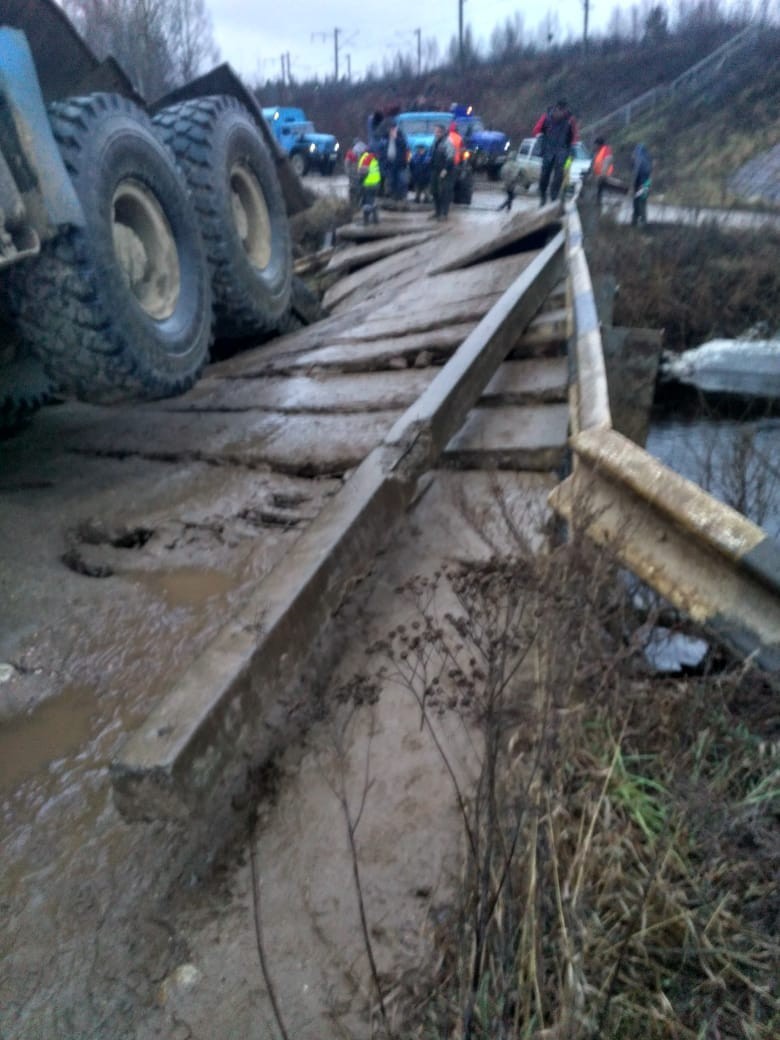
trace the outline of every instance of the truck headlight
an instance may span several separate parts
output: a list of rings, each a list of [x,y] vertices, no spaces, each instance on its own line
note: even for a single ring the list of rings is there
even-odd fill
[[[312,154],[316,152],[316,145],[312,142],[309,147],[309,150]]]
[[[336,142],[334,147],[334,151],[337,152],[339,151],[340,147],[340,146],[339,142]]]
[[[510,147],[510,142],[511,141],[507,140],[504,146],[504,151],[508,151]]]

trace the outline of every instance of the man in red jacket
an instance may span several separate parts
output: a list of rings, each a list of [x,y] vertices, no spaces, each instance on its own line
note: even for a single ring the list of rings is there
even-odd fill
[[[566,101],[561,99],[541,116],[534,127],[533,134],[543,136],[542,151],[542,166],[539,184],[541,206],[546,205],[548,185],[550,188],[550,200],[555,202],[560,192],[564,174],[564,164],[571,154],[573,145],[578,139],[577,125]]]

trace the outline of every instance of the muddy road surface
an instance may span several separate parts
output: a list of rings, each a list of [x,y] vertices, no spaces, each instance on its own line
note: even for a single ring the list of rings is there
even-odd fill
[[[238,970],[252,943],[244,806],[224,806],[225,819],[127,824],[115,809],[107,769],[128,737],[273,567],[294,550],[296,540],[528,263],[528,251],[489,256],[489,244],[523,213],[498,214],[494,191],[476,194],[471,210],[456,209],[447,225],[436,225],[422,213],[385,215],[398,244],[376,263],[351,262],[334,277],[329,293],[330,318],[216,365],[185,397],[141,406],[104,408],[68,403],[43,409],[23,433],[0,444],[0,576],[3,614],[0,635],[0,801],[3,874],[0,892],[0,1037],[15,1039],[269,1036],[267,993],[255,967]],[[333,907],[348,897],[326,886],[325,875],[344,881],[343,832],[323,808],[334,801],[323,757],[332,763],[332,739],[316,722],[324,710],[321,702],[289,707],[290,732],[310,732],[313,751],[292,747],[274,774],[254,776],[258,791],[270,784],[276,794],[263,809],[256,850],[270,890],[264,895],[291,990],[315,1026],[298,1026],[295,1036],[325,1036],[316,1012],[329,992],[352,1015],[364,991],[362,968],[349,976],[348,999],[303,954],[321,910],[309,908],[303,932],[285,924],[309,880],[323,870],[315,898]],[[446,785],[426,751],[421,758],[412,717],[383,699],[370,718],[355,721],[357,762],[374,724],[397,739],[377,752],[383,787],[395,792],[378,818],[377,872],[368,883],[388,893],[383,914],[402,913],[408,941],[416,913],[458,850],[450,827]],[[554,467],[548,450],[534,473],[489,496],[479,483],[453,491],[451,474],[415,507],[434,510],[416,529],[430,535],[472,495],[504,501],[497,514],[506,534],[506,496],[539,529]],[[565,437],[565,362],[556,356],[552,376],[534,369],[541,356],[560,354],[567,328],[558,297],[536,327],[518,331],[518,345],[526,344],[524,371],[554,418],[561,454]],[[386,625],[397,580],[457,550],[410,536],[377,582],[373,633],[349,626],[346,642],[353,657]],[[507,409],[519,400],[510,370],[494,383],[485,417],[500,430],[504,460],[516,424]],[[451,465],[467,473],[495,434],[478,425],[451,453]],[[430,858],[433,872],[419,885],[400,879],[398,901],[388,880],[399,857],[414,865]],[[344,958],[354,961],[354,903],[349,905]],[[483,243],[484,261],[462,270],[457,261]],[[411,833],[409,850],[398,852],[405,813]],[[488,552],[483,532],[465,538]],[[456,543],[470,525],[454,524]],[[408,763],[398,747],[415,752]]]

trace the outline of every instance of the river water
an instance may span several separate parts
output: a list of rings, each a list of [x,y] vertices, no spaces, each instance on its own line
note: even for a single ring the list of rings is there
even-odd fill
[[[677,472],[695,482],[720,500],[734,507],[760,526],[774,539],[780,540],[780,417],[768,416],[746,420],[720,419],[713,415],[693,414],[678,415],[666,411],[655,414],[651,422],[646,446],[648,451]]]

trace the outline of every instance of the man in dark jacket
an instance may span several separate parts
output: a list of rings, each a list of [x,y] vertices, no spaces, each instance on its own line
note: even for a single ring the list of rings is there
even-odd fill
[[[405,198],[408,190],[407,167],[407,142],[403,131],[399,128],[395,119],[389,119],[387,123],[387,131],[380,144],[379,156],[383,179],[389,196],[397,201]]]
[[[438,220],[447,220],[454,190],[455,168],[455,149],[448,135],[446,127],[442,124],[437,124],[434,129],[434,140],[431,156],[431,185],[435,208],[434,217]]]
[[[577,125],[566,101],[562,99],[540,117],[533,130],[534,135],[542,135],[542,165],[539,186],[541,206],[546,204],[548,185],[550,188],[550,200],[555,202],[560,192],[564,174],[564,165],[572,153],[572,148],[578,137]]]

